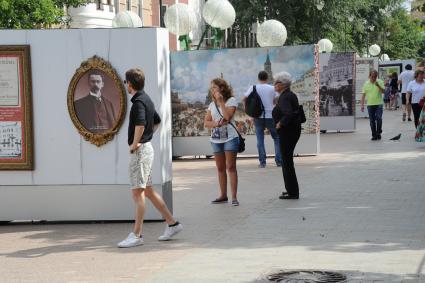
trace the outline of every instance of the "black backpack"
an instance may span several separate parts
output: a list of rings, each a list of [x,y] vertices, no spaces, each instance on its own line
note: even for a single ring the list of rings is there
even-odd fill
[[[262,102],[261,98],[257,92],[255,84],[252,91],[246,99],[245,104],[245,111],[247,115],[253,118],[259,118],[264,111],[264,106]]]

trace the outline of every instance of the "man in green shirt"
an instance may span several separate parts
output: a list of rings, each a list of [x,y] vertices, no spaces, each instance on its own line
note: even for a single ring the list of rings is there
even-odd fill
[[[377,79],[379,73],[375,70],[372,70],[369,75],[369,80],[364,83],[362,91],[361,107],[361,111],[364,112],[364,106],[365,98],[367,98],[367,106],[372,134],[372,140],[381,140],[382,126],[383,103],[384,83],[381,79]]]

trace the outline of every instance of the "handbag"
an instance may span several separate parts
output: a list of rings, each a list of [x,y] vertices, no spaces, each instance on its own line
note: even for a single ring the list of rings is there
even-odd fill
[[[420,106],[420,107],[424,107],[425,101],[425,96],[423,96],[418,103]]]
[[[299,120],[301,124],[306,122],[306,118],[305,113],[303,107],[303,105],[299,105],[298,116]]]
[[[229,123],[236,131],[239,137],[239,142],[238,153],[241,153],[245,151],[245,140],[239,132],[235,126],[234,124],[229,121]],[[214,101],[214,104],[219,114],[222,118],[224,118],[219,109],[216,103]]]

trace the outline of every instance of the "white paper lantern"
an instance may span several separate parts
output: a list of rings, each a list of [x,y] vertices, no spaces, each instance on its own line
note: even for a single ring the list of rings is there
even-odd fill
[[[318,44],[319,46],[319,53],[324,53],[322,52],[330,53],[332,51],[333,47],[333,43],[328,39],[324,38],[324,39],[319,40]]]
[[[372,56],[376,56],[379,55],[379,54],[381,51],[380,45],[379,47],[377,44],[375,44],[369,47],[369,52]]]
[[[142,27],[143,23],[141,19],[136,13],[129,11],[123,11],[121,12],[120,12],[113,18],[112,23],[112,27],[115,28],[120,28],[129,27],[127,28],[136,27]]]
[[[203,10],[203,17],[206,22],[211,26],[215,28],[226,29],[232,26],[235,21],[236,15],[234,8],[231,3],[226,0],[208,0],[205,4]]]
[[[283,46],[287,38],[287,31],[285,26],[280,22],[276,20],[267,20],[258,26],[257,31],[257,40],[258,44],[262,47],[275,46]]]
[[[382,62],[383,61],[390,61],[390,59],[388,55],[389,54],[382,54],[380,58]]]
[[[197,24],[195,12],[186,4],[181,3],[177,3],[169,7],[166,12],[164,16],[164,23],[168,30],[172,33],[178,36],[183,35],[187,35],[195,28]]]

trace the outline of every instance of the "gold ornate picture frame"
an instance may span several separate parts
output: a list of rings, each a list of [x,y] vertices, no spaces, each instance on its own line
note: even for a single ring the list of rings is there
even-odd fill
[[[73,76],[69,85],[67,96],[67,100],[68,110],[72,121],[80,134],[89,142],[99,147],[105,144],[113,138],[120,128],[126,115],[126,109],[127,103],[126,92],[123,83],[115,70],[110,63],[98,56],[94,56],[81,63]]]
[[[30,45],[6,45],[0,47],[0,170],[34,170],[34,164],[33,133],[32,102],[32,85],[31,68]]]

